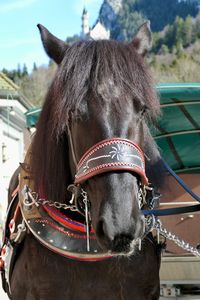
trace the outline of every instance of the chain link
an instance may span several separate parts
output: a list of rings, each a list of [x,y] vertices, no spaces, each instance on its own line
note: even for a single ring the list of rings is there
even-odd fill
[[[54,208],[61,209],[68,210],[68,209],[72,211],[77,211],[77,210],[76,206],[71,204],[69,205],[67,205],[67,204],[49,200],[41,198],[38,198],[38,194],[34,192],[30,192],[30,190],[29,189],[28,194],[31,198],[35,200],[33,201],[39,205],[47,205],[51,207],[56,207]]]
[[[200,257],[200,251],[196,248],[190,245],[190,244],[179,238],[166,229],[162,227],[162,223],[159,219],[151,218],[148,220],[146,220],[146,225],[149,225],[146,227],[153,227],[158,231],[158,237],[160,233],[163,236],[167,239],[173,241],[176,245],[198,257]],[[27,204],[30,205],[34,204],[41,205],[47,205],[51,207],[54,207],[58,209],[62,209],[66,210],[77,211],[77,210],[76,206],[71,204],[69,205],[62,203],[41,198],[39,198],[37,193],[35,192],[30,191],[29,187],[27,193],[30,197],[32,201],[32,202]],[[88,201],[87,196],[87,192],[85,192],[82,188],[81,192],[81,196],[82,195],[85,201]]]
[[[157,231],[159,235],[160,234],[162,235],[169,240],[173,241],[174,243],[183,249],[187,251],[192,253],[194,255],[198,257],[200,257],[200,251],[198,251],[198,249],[192,246],[188,243],[181,239],[180,239],[175,235],[168,231],[164,228],[163,229],[162,224],[160,220],[158,219],[156,219],[156,221],[154,225],[154,227]]]

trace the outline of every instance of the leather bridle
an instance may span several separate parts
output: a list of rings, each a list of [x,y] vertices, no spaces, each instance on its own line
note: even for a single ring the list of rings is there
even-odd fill
[[[127,139],[117,138],[110,138],[112,139],[107,139],[100,142],[91,147],[82,157],[79,162],[77,166],[77,171],[75,177],[75,184],[80,184],[93,177],[102,173],[121,171],[130,172],[139,176],[141,181],[144,185],[148,185],[148,180],[145,173],[145,162],[143,152],[137,144]]]
[[[145,172],[145,160],[143,152],[137,144],[130,140],[117,137],[106,139],[101,141],[94,145],[85,152],[77,164],[76,156],[71,132],[68,125],[68,133],[70,145],[73,161],[76,167],[76,171],[73,188],[72,189],[72,195],[73,203],[77,209],[78,212],[82,214],[85,218],[87,237],[87,248],[89,252],[90,247],[89,243],[90,239],[89,237],[91,225],[90,208],[91,204],[86,191],[85,191],[81,185],[88,180],[100,174],[111,172],[129,172],[138,177],[139,178],[138,199],[138,204],[140,209],[144,205],[146,192],[144,187],[148,185],[148,179]],[[145,233],[151,229],[149,226]]]
[[[128,172],[138,177],[139,186],[138,199],[138,203],[140,208],[146,203],[145,198],[146,193],[145,188],[149,184],[148,179],[145,172],[145,161],[144,154],[142,150],[139,145],[128,139],[116,137],[105,139],[97,143],[88,149],[82,156],[78,162],[76,155],[70,126],[68,123],[67,128],[71,154],[76,171],[74,177],[74,184],[69,187],[72,189],[72,196],[74,201],[74,205],[77,207],[77,211],[86,217],[85,212],[85,208],[88,209],[83,202],[83,197],[80,197],[83,193],[88,200],[89,207],[91,203],[88,198],[87,193],[83,188],[82,185],[84,183],[88,180],[100,174],[111,172]]]
[[[145,163],[144,154],[142,150],[139,145],[128,139],[121,138],[117,137],[109,138],[101,141],[89,148],[78,161],[75,152],[71,131],[69,125],[67,126],[71,152],[76,171],[74,183],[75,185],[80,184],[93,177],[99,174],[103,173],[120,171],[129,172],[133,173],[138,175],[143,185],[148,185],[148,179],[145,172]]]
[[[142,187],[139,196],[142,199],[141,208],[146,201],[146,190],[150,190],[152,195],[151,203],[147,205],[147,209],[142,209],[141,212],[146,216],[165,216],[198,211],[200,210],[200,204],[188,206],[163,209],[154,209],[155,203],[160,198],[160,194],[155,194],[155,191],[153,187],[148,188],[148,179],[145,172],[145,164],[144,153],[138,145],[130,140],[119,138],[112,138],[101,141],[90,148],[82,157],[78,163],[75,156],[74,148],[70,130],[68,127],[68,132],[73,159],[76,166],[76,173],[74,182],[76,186],[81,184],[87,180],[99,174],[114,171],[114,172],[119,171],[130,172],[135,175],[139,176]],[[200,202],[199,196],[192,192],[190,188],[180,179],[164,160],[163,164],[165,168],[190,195],[198,202]]]

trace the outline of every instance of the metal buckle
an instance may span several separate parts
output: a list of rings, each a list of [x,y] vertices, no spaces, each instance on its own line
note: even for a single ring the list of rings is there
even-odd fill
[[[145,186],[146,194],[146,202],[147,204],[149,209],[153,209],[159,207],[160,203],[160,198],[162,195],[158,192],[155,190],[155,188],[150,185],[149,186]]]

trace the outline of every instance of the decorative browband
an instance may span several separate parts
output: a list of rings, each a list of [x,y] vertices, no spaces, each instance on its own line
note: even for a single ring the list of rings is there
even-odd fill
[[[144,185],[148,185],[148,180],[145,173],[145,162],[143,152],[138,145],[129,140],[125,139],[117,138],[113,138],[111,139],[107,139],[100,142],[91,147],[83,156],[79,162],[77,168],[77,172],[75,176],[75,184],[81,183],[92,177],[102,173],[114,171],[123,171],[136,173],[140,176],[141,180]]]

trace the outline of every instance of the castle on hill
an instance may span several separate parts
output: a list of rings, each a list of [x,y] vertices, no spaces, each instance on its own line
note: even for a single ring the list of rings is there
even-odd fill
[[[91,39],[95,40],[104,39],[109,39],[110,37],[110,31],[105,28],[102,23],[98,20],[95,25],[91,28],[90,29],[89,22],[89,15],[87,11],[84,6],[84,8],[82,14],[82,25],[81,38],[84,39]]]

